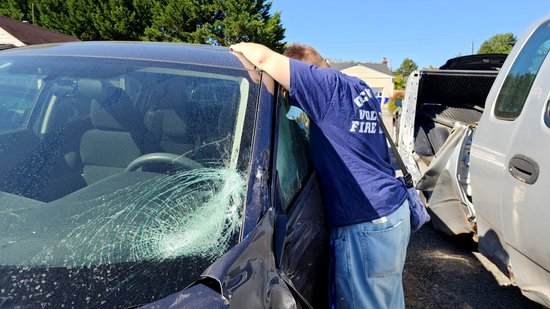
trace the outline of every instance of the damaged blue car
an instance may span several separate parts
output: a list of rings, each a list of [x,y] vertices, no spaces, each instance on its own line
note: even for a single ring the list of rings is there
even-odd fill
[[[326,306],[327,300],[327,234],[318,181],[309,159],[307,135],[308,119],[302,112],[289,106],[273,79],[223,47],[164,43],[113,42],[76,42],[10,49],[0,52],[0,308],[50,308],[220,307],[249,308]]]

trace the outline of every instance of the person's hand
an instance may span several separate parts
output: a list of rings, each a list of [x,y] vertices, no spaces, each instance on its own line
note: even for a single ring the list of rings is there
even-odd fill
[[[290,89],[290,71],[289,58],[272,50],[265,46],[257,43],[245,42],[230,45],[230,48],[237,57],[243,56],[256,67],[256,68],[265,72],[282,85],[285,89]]]
[[[256,43],[248,42],[238,42],[240,43],[233,44],[229,47],[232,51],[245,54],[250,51],[254,51],[263,49],[265,46]]]
[[[241,53],[243,52],[242,49],[244,43],[243,42],[239,42],[241,43],[238,43],[230,45],[230,50],[236,52]]]
[[[256,67],[244,56],[242,52],[239,48],[242,47],[242,43],[237,43],[239,44],[234,44],[229,47],[231,52],[239,59],[245,68],[248,72],[251,78],[255,83],[259,83],[260,81],[260,76],[259,72],[256,71]],[[234,46],[237,50],[233,49]]]

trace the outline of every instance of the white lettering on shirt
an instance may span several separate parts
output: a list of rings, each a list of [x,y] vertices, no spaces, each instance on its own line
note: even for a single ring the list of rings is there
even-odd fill
[[[377,116],[376,111],[359,109],[359,121],[354,119],[351,123],[350,132],[359,133],[367,133],[369,134],[376,133],[378,128]],[[368,100],[374,100],[374,95],[370,89],[366,88],[357,95],[353,100],[354,102],[359,108],[363,107]]]
[[[376,133],[378,125],[378,123],[377,122],[363,121],[352,121],[351,125],[350,132],[366,133],[373,134],[371,133]]]
[[[363,120],[377,120],[376,111],[359,110],[360,114],[360,119]]]
[[[364,90],[360,92],[358,96],[356,96],[353,100],[356,105],[360,108],[361,108],[368,99],[374,99],[375,97],[371,89],[364,89]]]
[[[353,99],[353,100],[356,105],[360,108],[363,106],[366,101],[362,96],[358,96]]]

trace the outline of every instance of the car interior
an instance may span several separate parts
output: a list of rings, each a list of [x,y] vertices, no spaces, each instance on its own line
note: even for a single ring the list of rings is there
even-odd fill
[[[46,78],[33,106],[26,110],[27,125],[22,128],[0,132],[1,151],[9,155],[0,168],[0,190],[45,202],[52,201],[109,177],[129,171],[141,171],[165,173],[175,169],[186,169],[202,167],[220,167],[227,163],[230,156],[238,106],[240,102],[240,86],[236,81],[169,74],[135,72],[124,77],[124,90],[121,86],[121,77],[101,78]]]

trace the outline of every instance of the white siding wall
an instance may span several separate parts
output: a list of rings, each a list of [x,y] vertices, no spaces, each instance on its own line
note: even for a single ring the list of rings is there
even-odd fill
[[[0,44],[11,44],[17,46],[25,46],[25,44],[0,27]]]
[[[348,75],[356,77],[364,81],[372,88],[378,88],[383,89],[382,97],[389,98],[393,95],[394,90],[393,85],[393,77],[389,75],[371,69],[361,65],[351,67],[341,71]]]

